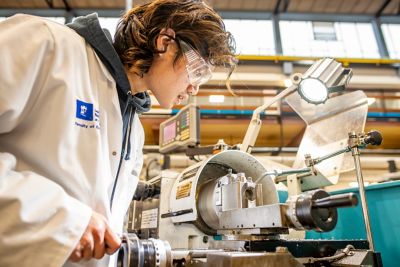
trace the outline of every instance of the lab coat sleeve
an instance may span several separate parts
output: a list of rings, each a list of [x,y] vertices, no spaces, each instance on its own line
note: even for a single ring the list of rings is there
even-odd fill
[[[61,266],[68,258],[87,226],[92,212],[90,207],[71,197],[60,186],[49,179],[31,171],[16,171],[19,159],[8,151],[0,151],[0,266]],[[12,134],[24,122],[24,117],[33,105],[42,87],[46,85],[46,75],[42,74],[50,67],[54,51],[54,40],[45,23],[39,21],[29,16],[19,15],[0,23],[0,135]]]

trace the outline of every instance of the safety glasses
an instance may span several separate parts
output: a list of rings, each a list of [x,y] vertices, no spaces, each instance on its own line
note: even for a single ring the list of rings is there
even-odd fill
[[[186,67],[188,75],[189,82],[192,86],[197,87],[209,81],[212,75],[212,69],[211,65],[206,62],[200,55],[196,50],[187,43],[179,39],[179,44],[186,60]]]

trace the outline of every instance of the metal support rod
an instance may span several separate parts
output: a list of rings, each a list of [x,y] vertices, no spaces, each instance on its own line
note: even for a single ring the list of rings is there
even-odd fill
[[[283,54],[283,50],[281,37],[279,21],[279,14],[275,14],[275,12],[272,16],[272,20],[273,32],[274,37],[275,49],[276,55],[281,55]]]
[[[325,160],[336,156],[347,152],[349,152],[352,150],[348,147],[344,148],[340,150],[334,152],[324,156],[314,159],[314,164],[317,164]]]
[[[382,31],[381,27],[381,23],[380,18],[374,18],[371,22],[372,27],[377,44],[379,51],[380,57],[383,58],[389,58],[389,54]]]
[[[308,167],[304,167],[306,168],[297,169],[281,170],[276,170],[268,171],[264,173],[258,178],[255,181],[255,183],[259,183],[262,179],[268,176],[272,176],[275,178],[296,174],[308,173],[312,171],[312,169]]]
[[[357,145],[355,146],[351,146],[351,150],[354,160],[357,179],[359,187],[359,191],[361,200],[362,209],[364,220],[367,235],[367,239],[369,243],[369,247],[371,251],[375,251],[374,246],[372,233],[370,223],[368,208],[365,192],[363,177],[361,169],[360,156],[360,152],[358,147]],[[353,132],[349,134],[349,139],[350,143],[352,143],[354,139],[358,138],[356,134]]]
[[[377,17],[377,18],[381,16],[383,12],[390,3],[393,0],[386,0],[380,7],[377,12],[376,11],[375,17]]]
[[[270,99],[265,103],[254,110],[249,126],[247,130],[241,146],[240,150],[250,153],[251,149],[254,145],[256,141],[258,134],[260,130],[262,121],[261,122],[260,116],[261,112],[262,112],[268,108],[273,104],[279,100],[284,98],[293,93],[297,90],[297,85],[292,85],[281,92],[277,95]]]
[[[209,253],[221,252],[223,250],[217,249],[195,249],[191,250],[173,250],[171,251],[171,255],[173,260],[177,260],[184,259],[189,260],[197,258],[206,258]]]

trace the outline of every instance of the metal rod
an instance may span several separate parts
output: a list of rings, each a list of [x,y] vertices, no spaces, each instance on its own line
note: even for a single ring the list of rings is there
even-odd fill
[[[332,153],[326,155],[315,159],[314,162],[314,164],[317,164],[325,160],[341,154],[348,152],[350,152],[351,149],[348,147],[341,149]]]
[[[307,167],[299,169],[280,170],[276,170],[268,171],[262,174],[259,178],[255,180],[255,183],[257,183],[267,176],[273,176],[276,178],[293,174],[298,174],[307,173],[311,172],[311,168]]]
[[[171,251],[172,259],[174,260],[187,259],[202,258],[206,258],[207,256],[207,254],[215,252],[220,252],[223,250],[217,249],[196,249],[192,250],[173,250]]]
[[[364,184],[363,177],[361,169],[360,156],[360,154],[358,146],[356,146],[352,148],[352,155],[354,159],[356,174],[359,187],[359,191],[361,200],[362,209],[365,225],[369,247],[371,251],[375,251],[374,248],[373,238],[371,229],[369,216],[368,207],[366,199]]]

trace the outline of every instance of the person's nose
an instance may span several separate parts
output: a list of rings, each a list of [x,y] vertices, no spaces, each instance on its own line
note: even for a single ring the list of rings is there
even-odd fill
[[[199,91],[199,87],[197,86],[189,85],[187,89],[187,93],[190,95],[197,95],[198,91]]]

